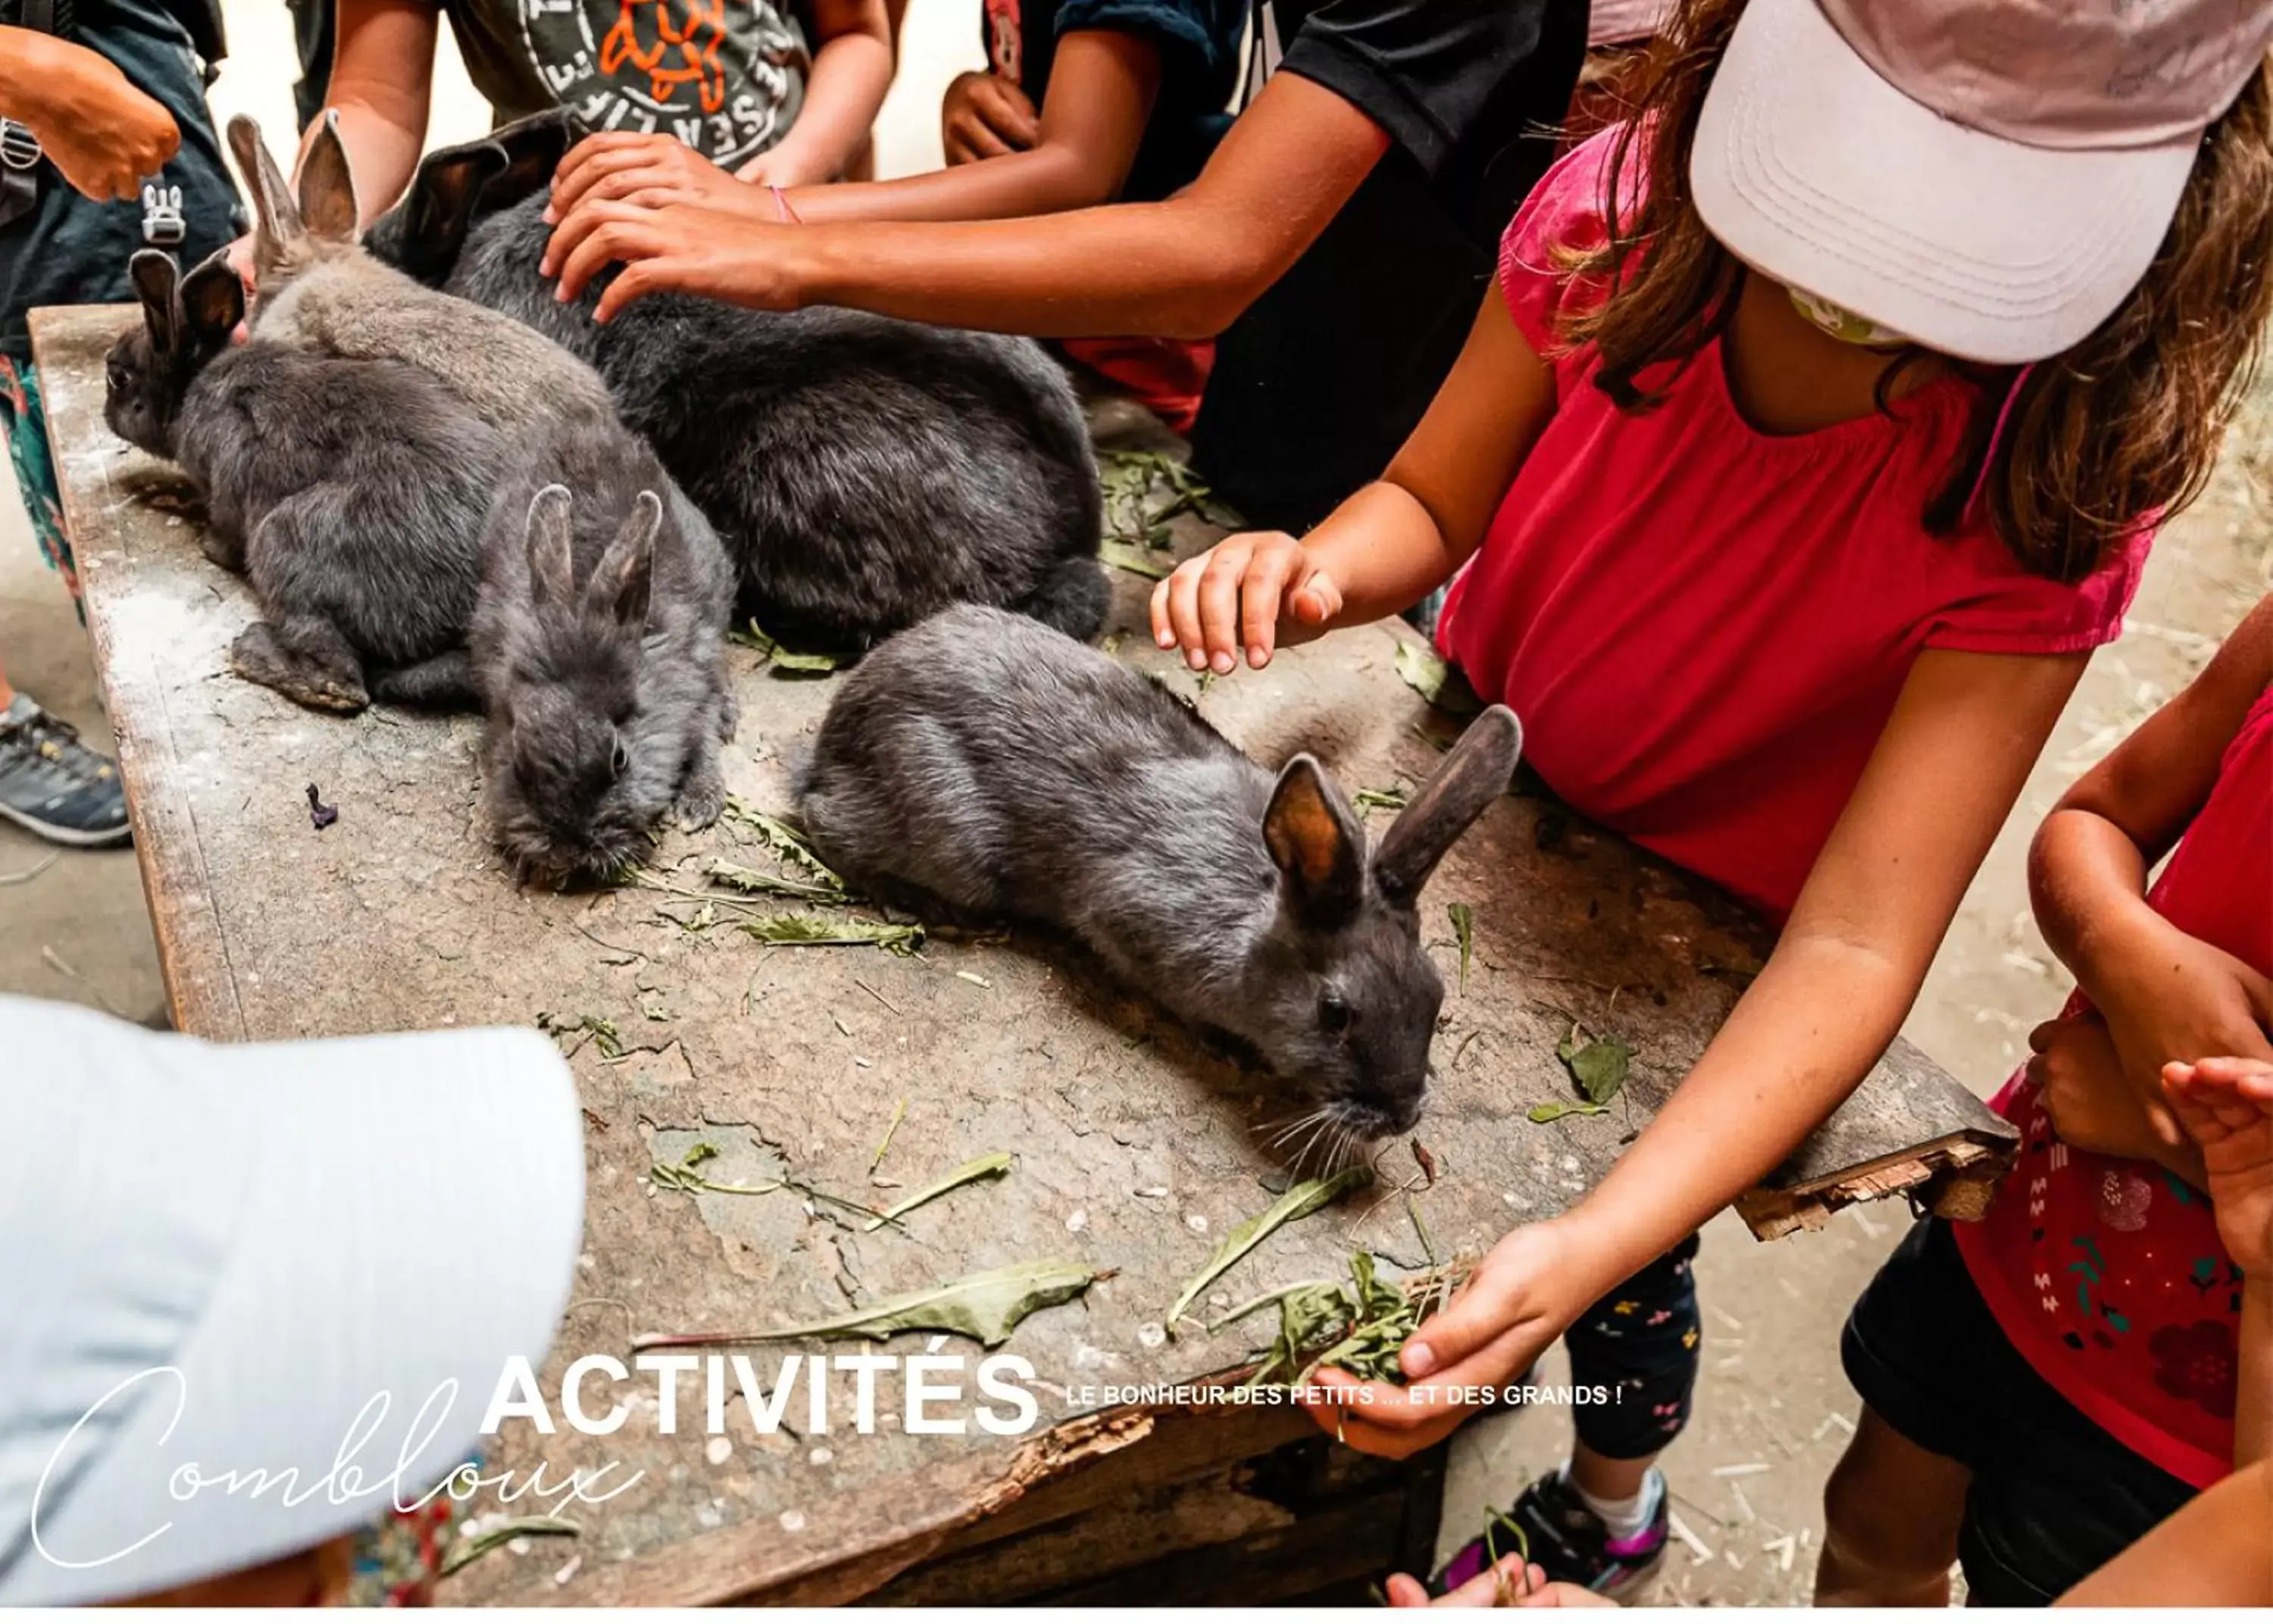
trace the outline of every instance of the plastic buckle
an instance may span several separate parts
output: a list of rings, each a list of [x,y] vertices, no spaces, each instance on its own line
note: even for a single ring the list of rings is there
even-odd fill
[[[183,212],[183,194],[180,187],[146,181],[141,190],[144,208],[143,234],[146,243],[167,248],[179,244],[186,237],[186,225]]]
[[[27,171],[34,168],[45,155],[37,137],[29,127],[11,120],[0,117],[0,167],[17,171]]]

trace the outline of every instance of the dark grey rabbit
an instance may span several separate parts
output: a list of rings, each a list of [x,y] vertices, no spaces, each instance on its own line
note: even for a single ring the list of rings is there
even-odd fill
[[[169,255],[146,249],[131,261],[145,324],[120,336],[109,355],[105,419],[128,442],[178,463],[204,493],[209,512],[203,545],[214,561],[246,576],[265,615],[236,640],[230,657],[237,673],[315,709],[350,712],[379,700],[452,706],[473,703],[463,644],[480,577],[482,520],[506,461],[501,438],[426,370],[399,361],[328,359],[267,342],[229,343],[244,308],[240,279],[219,254],[183,277]]]
[[[514,445],[514,471],[489,510],[480,599],[472,630],[473,662],[488,710],[484,774],[497,841],[521,879],[551,884],[606,878],[647,849],[650,834],[669,812],[692,829],[715,821],[724,801],[719,746],[734,733],[737,708],[725,683],[722,639],[732,606],[732,570],[710,526],[672,483],[645,443],[611,422],[581,417],[536,432]]]
[[[1496,705],[1478,718],[1369,855],[1362,821],[1313,757],[1298,755],[1273,779],[1175,698],[1115,660],[1018,617],[967,605],[889,640],[841,684],[798,782],[799,812],[819,855],[869,894],[938,918],[1031,920],[1068,931],[1123,978],[1197,1027],[1236,1039],[1279,1074],[1309,1089],[1333,1126],[1366,1138],[1410,1129],[1426,1101],[1429,1046],[1444,989],[1418,937],[1417,897],[1444,851],[1511,782],[1521,735],[1513,713]]]
[[[1101,522],[1098,477],[1083,415],[1066,378],[1035,343],[1010,337],[931,327],[836,308],[771,314],[676,295],[642,299],[603,326],[590,319],[598,291],[563,306],[537,269],[547,240],[545,185],[571,138],[566,119],[547,115],[426,157],[403,203],[371,228],[366,248],[429,284],[518,318],[595,365],[626,423],[647,436],[691,498],[715,522],[738,561],[744,603],[770,632],[797,643],[855,651],[956,602],[976,602],[1011,608],[1084,640],[1102,628],[1109,592],[1096,557]]]

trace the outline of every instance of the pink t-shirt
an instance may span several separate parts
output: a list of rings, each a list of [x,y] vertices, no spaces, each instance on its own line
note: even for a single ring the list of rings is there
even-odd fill
[[[2047,1382],[2127,1447],[2194,1486],[2206,1487],[2232,1469],[2242,1276],[2220,1242],[2214,1211],[2202,1196],[2153,1163],[2093,1154],[2059,1140],[2023,1068],[1992,1104],[2024,1133],[2021,1153],[1984,1221],[1954,1226],[1960,1249],[1977,1286],[2010,1341]],[[2262,694],[2223,756],[2218,780],[2148,895],[2151,907],[2179,928],[2273,976],[2273,688]]]
[[[1498,283],[1519,331],[1554,365],[1558,406],[1503,502],[1480,552],[1451,588],[1438,640],[1482,696],[1513,707],[1525,723],[1527,760],[1577,810],[1777,915],[1788,913],[1877,741],[1917,654],[1926,647],[2016,654],[2083,651],[2117,637],[2151,537],[2142,531],[2075,586],[2028,574],[1984,523],[1950,539],[1927,535],[1920,514],[1954,460],[1974,387],[1948,375],[1878,413],[1804,435],[1769,436],[1751,426],[1730,395],[1717,339],[1666,385],[1662,405],[1627,415],[1592,384],[1593,350],[1560,354],[1554,314],[1564,296],[1598,296],[1558,272],[1553,249],[1602,242],[1604,175],[1613,130],[1578,146],[1543,176],[1503,239]]]

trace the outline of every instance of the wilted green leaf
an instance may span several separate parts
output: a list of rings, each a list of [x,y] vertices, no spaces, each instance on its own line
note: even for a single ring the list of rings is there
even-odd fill
[[[746,630],[730,630],[726,634],[728,641],[754,649],[764,657],[770,657],[779,647],[775,640],[762,629],[754,617],[747,624]]]
[[[1550,1123],[1570,1115],[1592,1115],[1603,1114],[1607,1108],[1603,1105],[1566,1101],[1558,1101],[1533,1105],[1527,1114],[1531,1122],[1540,1124]]]
[[[921,924],[896,924],[844,917],[825,918],[812,915],[779,915],[744,922],[738,927],[760,940],[775,945],[803,947],[874,946],[906,957],[914,954],[926,939]]]
[[[1448,905],[1448,916],[1455,931],[1459,950],[1459,991],[1464,993],[1472,959],[1474,917],[1471,906],[1461,902]]]
[[[824,653],[792,651],[777,646],[772,653],[767,667],[769,674],[776,677],[805,677],[828,675],[836,671],[842,662],[837,655]]]
[[[444,1557],[438,1568],[438,1576],[447,1578],[493,1550],[521,1538],[580,1538],[581,1525],[558,1517],[533,1516],[514,1519],[485,1529],[480,1535],[456,1542]]]
[[[1302,1218],[1371,1180],[1370,1170],[1361,1165],[1290,1186],[1270,1209],[1245,1222],[1227,1235],[1204,1269],[1187,1283],[1165,1318],[1171,1332],[1199,1294],[1280,1227]]]
[[[573,1017],[559,1016],[540,1012],[536,1019],[540,1029],[553,1037],[580,1032],[589,1034],[591,1042],[604,1059],[620,1059],[626,1051],[619,1029],[613,1022],[596,1015],[587,1014]]]
[[[1410,792],[1400,786],[1384,789],[1360,788],[1352,798],[1360,809],[1401,810],[1410,804]]]
[[[1470,715],[1481,712],[1482,705],[1464,677],[1422,642],[1399,637],[1395,658],[1396,668],[1401,678],[1435,707],[1452,715]]]
[[[1173,558],[1156,557],[1147,550],[1126,542],[1106,541],[1100,545],[1099,558],[1110,566],[1154,580],[1164,579],[1173,573],[1174,563]]]
[[[958,1187],[983,1179],[1002,1176],[1009,1171],[1014,1158],[1010,1153],[1003,1152],[982,1156],[964,1164],[940,1180],[896,1203],[867,1224],[866,1230],[874,1231]]]
[[[1606,1105],[1617,1093],[1627,1079],[1634,1047],[1612,1037],[1595,1037],[1581,1044],[1578,1040],[1579,1029],[1575,1027],[1557,1044],[1557,1057],[1564,1062],[1586,1100],[1597,1106]]]
[[[844,1314],[757,1332],[724,1332],[641,1336],[633,1342],[633,1350],[814,1338],[885,1338],[906,1331],[933,1331],[964,1336],[991,1348],[1003,1343],[1024,1319],[1044,1307],[1063,1303],[1084,1293],[1097,1276],[1084,1265],[1055,1260],[1006,1266],[941,1284],[895,1296]]]
[[[784,820],[754,807],[739,795],[728,795],[722,816],[757,834],[769,847],[813,876],[821,884],[842,893],[845,889],[844,879],[816,856],[804,833]]]

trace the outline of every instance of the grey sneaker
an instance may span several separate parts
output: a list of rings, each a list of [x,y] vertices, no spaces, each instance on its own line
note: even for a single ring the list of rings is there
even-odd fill
[[[79,742],[77,730],[19,693],[0,715],[0,815],[55,843],[79,848],[119,844],[131,838],[123,788],[116,764]]]

